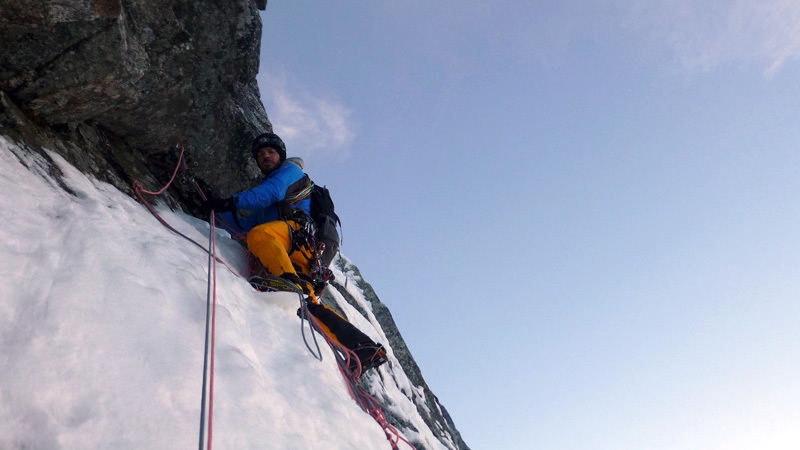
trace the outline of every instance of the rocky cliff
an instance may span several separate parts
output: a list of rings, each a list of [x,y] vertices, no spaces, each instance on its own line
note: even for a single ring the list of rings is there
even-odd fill
[[[3,93],[1,127],[35,147],[50,143],[81,169],[127,190],[130,178],[145,180],[161,171],[156,162],[180,141],[185,142],[191,168],[197,176],[224,195],[244,187],[251,182],[241,173],[257,174],[242,151],[256,134],[272,128],[260,99],[255,77],[258,72],[261,26],[256,2],[249,0],[223,2],[168,0],[44,0],[32,2],[0,0],[0,87]]]
[[[0,0],[0,133],[48,159],[42,148],[53,149],[81,170],[130,194],[132,179],[153,187],[162,185],[176,157],[175,145],[183,141],[192,175],[222,196],[249,187],[259,174],[245,150],[256,134],[272,129],[261,100],[255,78],[258,71],[262,25],[258,11],[266,8],[266,0],[237,0],[221,2],[206,0],[41,0],[30,2]],[[467,448],[446,411],[426,385],[387,309],[377,298],[369,285],[362,280],[360,288],[369,293],[374,313],[382,323],[406,373],[425,392],[417,406],[429,426],[448,448]],[[168,203],[191,212],[196,206],[190,186],[178,183],[167,195]],[[360,280],[355,266],[341,267],[350,271]]]

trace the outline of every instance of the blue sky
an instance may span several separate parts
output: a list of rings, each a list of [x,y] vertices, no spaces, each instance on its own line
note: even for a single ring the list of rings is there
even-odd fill
[[[264,103],[277,133],[285,138],[290,154],[303,156],[310,176],[330,188],[344,224],[343,253],[353,260],[390,308],[427,379],[472,448],[539,449],[786,449],[800,446],[800,343],[798,193],[800,126],[800,5],[793,1],[671,2],[667,7],[643,1],[491,2],[314,2],[274,0],[262,15],[264,26],[259,81]]]

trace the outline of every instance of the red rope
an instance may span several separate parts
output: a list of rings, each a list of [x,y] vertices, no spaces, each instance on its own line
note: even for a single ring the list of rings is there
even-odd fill
[[[212,265],[211,281],[211,289],[213,300],[212,304],[211,327],[211,332],[210,337],[211,341],[210,352],[210,371],[209,394],[208,432],[207,450],[212,450],[213,414],[214,387],[215,349],[215,340],[216,308],[217,304],[216,289],[216,239],[214,214],[212,212],[210,222],[210,226],[212,235],[211,242],[211,252],[210,254],[214,261]]]
[[[388,440],[392,446],[392,450],[397,450],[399,442],[404,442],[412,449],[416,449],[396,428],[389,423],[377,399],[357,384],[361,374],[362,366],[358,357],[353,351],[343,346],[324,333],[317,319],[311,313],[304,314],[311,319],[315,329],[321,334],[337,356],[337,361],[340,371],[344,378],[349,392],[354,401],[382,427]],[[358,361],[358,368],[354,371],[349,368],[352,360]]]
[[[171,178],[159,191],[147,191],[139,181],[134,181],[132,185],[134,192],[140,201],[159,222],[167,228],[205,251],[209,251],[201,244],[179,231],[168,223],[143,196],[142,194],[159,195],[166,191],[174,181],[180,168],[186,169],[185,161],[183,160],[184,150],[183,143],[180,143],[181,152],[179,156],[178,162]],[[215,260],[225,266],[231,273],[240,276],[221,259],[215,256]],[[205,200],[205,196],[195,181],[195,185],[201,195]]]
[[[181,142],[177,145],[179,145],[181,150],[179,155],[178,162],[170,179],[162,189],[158,191],[154,192],[148,191],[143,189],[142,185],[138,182],[134,182],[134,187],[135,189],[137,184],[141,187],[141,191],[147,194],[156,196],[161,194],[166,191],[175,179],[180,168],[186,168],[183,158],[185,152],[185,148],[183,142]]]
[[[236,274],[225,262],[218,258],[216,251],[216,230],[215,215],[210,213],[209,246],[208,250],[200,244],[174,228],[165,220],[155,210],[145,199],[142,194],[157,196],[165,192],[175,180],[179,171],[187,169],[184,160],[185,146],[179,142],[180,152],[178,161],[170,179],[159,191],[147,191],[139,181],[133,181],[133,189],[139,199],[157,220],[170,230],[181,236],[209,253],[209,267],[208,306],[206,329],[206,345],[204,359],[201,411],[200,438],[199,446],[202,450],[204,437],[206,442],[206,450],[212,450],[213,422],[214,375],[215,363],[216,308],[217,303],[216,290],[216,263],[219,262],[226,266],[231,272]],[[208,391],[208,412],[206,421],[206,409],[205,405],[206,393]],[[206,381],[208,381],[208,389],[206,392]],[[198,189],[202,196],[202,191]]]
[[[206,442],[205,450],[211,450],[212,446],[214,377],[215,351],[216,295],[216,237],[214,221],[212,213],[210,220],[209,248],[208,269],[209,274],[208,281],[208,288],[205,333],[205,346],[204,350],[200,421],[199,434],[199,450],[204,450],[203,442]],[[207,396],[209,405],[206,409],[206,400]]]

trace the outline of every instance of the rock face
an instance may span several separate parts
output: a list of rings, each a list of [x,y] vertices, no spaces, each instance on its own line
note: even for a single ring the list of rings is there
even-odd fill
[[[59,138],[87,148],[107,142],[124,173],[116,173],[119,178],[147,178],[147,173],[158,169],[119,161],[133,158],[145,161],[145,157],[170,151],[179,141],[185,142],[188,160],[195,174],[222,194],[241,189],[250,182],[242,173],[257,174],[244,154],[253,136],[272,128],[260,99],[255,77],[258,72],[261,24],[256,2],[252,0],[220,2],[177,0],[43,0],[33,2],[0,1],[0,88],[7,96],[5,102],[15,106],[27,119],[56,133]],[[21,131],[17,123],[6,121],[1,125]]]
[[[0,133],[49,160],[41,148],[53,149],[79,169],[130,194],[133,179],[152,189],[163,186],[177,159],[176,144],[183,141],[191,174],[222,197],[251,186],[260,174],[249,156],[249,145],[254,136],[272,128],[260,99],[255,77],[258,71],[262,23],[258,11],[266,8],[266,0],[36,0],[30,1],[0,0]],[[361,285],[407,375],[416,386],[423,386],[425,400],[417,405],[428,426],[447,448],[467,449],[451,419],[425,383],[390,314],[367,283]],[[165,199],[172,204],[192,213],[199,200],[187,181],[178,182]],[[427,410],[426,405],[436,405],[436,410]]]

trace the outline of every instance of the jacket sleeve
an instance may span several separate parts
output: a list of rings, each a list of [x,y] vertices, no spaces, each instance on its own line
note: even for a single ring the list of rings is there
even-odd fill
[[[290,185],[303,177],[303,173],[301,169],[295,165],[285,163],[259,185],[253,188],[234,195],[233,196],[237,209],[248,210],[265,208],[274,204],[284,199],[287,190]]]

